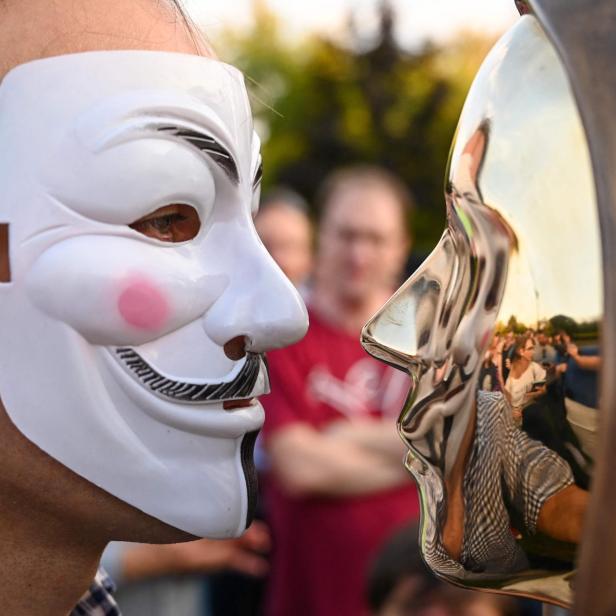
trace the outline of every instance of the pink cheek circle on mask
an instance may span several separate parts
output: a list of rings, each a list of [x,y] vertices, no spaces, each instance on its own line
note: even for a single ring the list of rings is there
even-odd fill
[[[118,309],[122,317],[127,324],[137,329],[152,332],[161,329],[168,319],[170,312],[169,304],[163,293],[151,282],[145,278],[133,279],[127,284],[123,285],[123,289],[118,300]]]

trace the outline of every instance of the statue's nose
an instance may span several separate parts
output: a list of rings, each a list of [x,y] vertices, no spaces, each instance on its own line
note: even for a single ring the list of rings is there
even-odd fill
[[[416,271],[369,321],[362,330],[361,341],[366,351],[376,358],[404,371],[408,371],[411,367],[434,353],[432,346],[436,320],[452,276],[452,264],[454,260],[454,249],[450,235],[446,232],[435,249]]]

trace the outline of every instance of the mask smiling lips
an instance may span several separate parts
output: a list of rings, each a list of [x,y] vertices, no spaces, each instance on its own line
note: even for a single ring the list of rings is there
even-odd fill
[[[159,396],[173,401],[196,404],[226,400],[243,400],[268,392],[264,386],[267,381],[267,373],[263,358],[259,354],[249,353],[239,371],[228,381],[199,383],[178,381],[161,374],[154,369],[133,350],[129,348],[117,348],[117,355],[130,372],[134,374],[139,381],[154,393]],[[260,388],[256,386],[261,376]]]
[[[241,74],[229,65],[201,57],[161,52],[123,51],[81,53],[31,62],[9,72],[0,88],[0,223],[9,225],[11,281],[0,285],[0,394],[11,420],[26,437],[64,465],[125,502],[173,526],[197,536],[225,537],[240,534],[250,519],[254,492],[251,448],[263,421],[263,409],[255,398],[269,390],[264,351],[292,343],[304,335],[308,322],[302,301],[259,242],[252,223],[261,172],[261,159]],[[240,340],[240,353],[226,353],[226,344]]]

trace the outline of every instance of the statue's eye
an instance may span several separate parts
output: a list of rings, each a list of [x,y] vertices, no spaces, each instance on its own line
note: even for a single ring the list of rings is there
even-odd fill
[[[193,207],[185,204],[173,204],[162,207],[129,225],[134,230],[146,236],[162,241],[175,243],[191,240],[198,234],[201,225],[198,213]]]

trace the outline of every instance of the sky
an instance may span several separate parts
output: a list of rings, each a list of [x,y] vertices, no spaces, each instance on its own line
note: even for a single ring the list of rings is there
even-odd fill
[[[451,40],[460,30],[471,29],[493,33],[502,32],[518,18],[513,0],[392,0],[398,16],[397,34],[401,43],[410,47],[418,45],[430,39],[440,42]],[[265,2],[281,17],[288,35],[292,36],[315,31],[337,36],[344,31],[349,12],[353,11],[361,32],[369,36],[374,26],[375,9],[381,0],[278,0],[260,0]],[[184,0],[186,6],[196,20],[205,30],[212,42],[216,45],[216,34],[222,28],[232,26],[245,27],[250,25],[251,6],[256,0]]]

